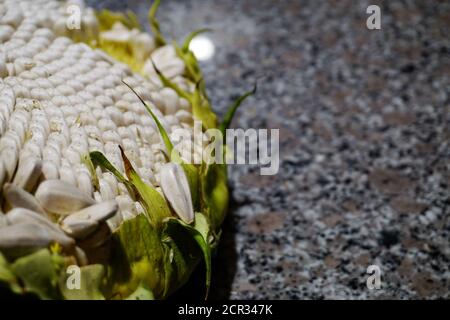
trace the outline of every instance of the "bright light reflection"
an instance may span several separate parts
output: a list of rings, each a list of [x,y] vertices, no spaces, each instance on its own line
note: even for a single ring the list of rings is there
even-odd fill
[[[193,52],[195,56],[199,61],[203,61],[208,60],[212,58],[215,52],[215,48],[214,44],[211,39],[205,36],[200,35],[200,36],[195,37],[191,42],[189,47],[192,52]]]

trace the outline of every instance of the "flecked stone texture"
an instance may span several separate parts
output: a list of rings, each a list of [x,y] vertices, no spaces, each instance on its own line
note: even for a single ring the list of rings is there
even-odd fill
[[[214,264],[212,298],[251,299],[367,299],[450,298],[450,162],[450,37],[450,3],[443,1],[302,1],[240,0],[230,1],[167,1],[160,6],[159,17],[165,34],[181,40],[189,31],[208,26],[215,31],[209,35],[216,45],[216,56],[201,64],[212,102],[219,114],[223,115],[227,105],[259,78],[258,94],[246,101],[233,123],[234,128],[280,128],[280,172],[274,176],[260,176],[258,166],[235,166],[230,169],[230,182],[233,192],[232,208],[224,228],[223,240]],[[96,6],[117,9],[131,8],[145,21],[149,4],[137,1],[97,1]],[[382,30],[366,29],[366,9],[369,4],[378,4],[382,11]],[[366,268],[373,263],[381,268],[381,290],[368,290]],[[176,297],[192,297],[192,290],[202,299],[202,273]]]

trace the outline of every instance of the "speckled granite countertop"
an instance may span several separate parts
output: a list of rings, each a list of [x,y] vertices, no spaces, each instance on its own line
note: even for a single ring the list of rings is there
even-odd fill
[[[221,115],[232,99],[250,87],[255,78],[262,76],[258,94],[246,102],[233,125],[242,128],[280,128],[281,171],[275,176],[260,176],[258,167],[236,166],[230,170],[230,183],[233,190],[232,210],[225,224],[223,241],[214,265],[212,298],[251,299],[273,299],[450,298],[450,98],[450,3],[443,1],[287,1],[256,0],[214,1],[165,0],[159,12],[160,21],[166,34],[181,38],[194,29],[209,27],[215,30],[211,36],[217,47],[216,55],[202,66],[213,104]],[[96,1],[97,5],[117,9],[129,8],[137,11],[144,22],[149,4],[143,1]],[[369,4],[379,4],[382,10],[382,31],[369,31],[366,27],[366,9]],[[366,286],[366,269],[371,263],[381,267],[381,290],[368,290]],[[174,298],[181,299],[203,289],[196,281],[197,274],[192,282]]]

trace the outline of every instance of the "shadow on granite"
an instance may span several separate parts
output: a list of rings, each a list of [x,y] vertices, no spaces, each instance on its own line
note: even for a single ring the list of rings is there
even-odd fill
[[[219,251],[214,270],[215,283],[211,293],[218,292],[218,298],[245,299],[377,299],[450,298],[450,51],[450,5],[449,1],[289,0],[232,0],[226,1],[164,0],[158,15],[165,34],[181,39],[193,30],[208,26],[214,30],[209,36],[217,47],[213,59],[201,63],[212,104],[221,116],[233,98],[250,88],[255,78],[263,74],[258,94],[247,101],[232,124],[239,128],[280,128],[280,172],[275,176],[260,176],[258,168],[250,166],[231,166],[229,176],[235,203],[232,217],[226,222],[231,225],[233,259],[226,259],[227,242]],[[142,22],[146,21],[149,1],[96,1],[96,5],[119,9],[129,8],[138,13]],[[382,14],[382,30],[370,31],[366,28],[366,10],[369,4],[379,4]],[[374,264],[381,268],[381,290],[369,290],[366,285],[368,266]],[[196,296],[202,296],[203,274],[199,270],[198,281],[190,282]],[[187,288],[179,298],[190,296]]]

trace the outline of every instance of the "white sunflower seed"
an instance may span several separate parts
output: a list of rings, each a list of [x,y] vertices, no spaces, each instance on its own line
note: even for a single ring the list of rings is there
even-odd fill
[[[40,176],[42,171],[42,161],[34,157],[28,157],[24,158],[21,158],[18,165],[18,168],[13,181],[13,184],[27,191],[32,191]]]
[[[162,165],[160,175],[162,191],[172,207],[179,217],[186,223],[191,223],[194,219],[194,215],[191,194],[187,178],[183,169],[179,164],[170,163]]]
[[[7,202],[14,208],[23,208],[27,209],[44,214],[45,214],[44,210],[36,199],[32,194],[17,186],[9,183],[6,183],[3,187],[3,194]]]
[[[107,201],[94,205],[72,214],[66,218],[61,222],[61,228],[68,234],[73,237],[80,239],[84,238],[96,230],[99,225],[99,222],[102,222],[110,218],[117,212],[118,206],[116,200]]]
[[[47,247],[52,243],[58,243],[65,247],[70,247],[74,245],[74,241],[63,234],[56,233],[51,229],[39,224],[33,223],[23,223],[6,226],[2,228],[0,234],[0,251],[11,257],[18,257],[35,251],[41,248]]]
[[[63,223],[86,220],[101,222],[106,220],[112,217],[116,213],[118,209],[118,203],[114,200],[108,200],[110,201],[105,201],[101,203],[95,204],[74,213],[64,219]]]
[[[40,184],[35,194],[37,199],[44,209],[50,212],[62,215],[67,215],[76,211],[84,208],[95,203],[94,200],[88,197],[81,191],[77,188],[67,183],[60,180],[46,180]]]
[[[6,217],[3,213],[0,213],[0,228],[9,224],[9,223]]]
[[[31,223],[33,222],[42,225],[51,229],[56,232],[62,232],[57,225],[52,222],[42,214],[25,208],[14,208],[7,213],[6,217],[10,224]]]
[[[81,220],[73,219],[69,221],[63,221],[61,224],[61,228],[65,233],[74,238],[81,239],[86,237],[96,230],[98,227],[98,223],[97,221],[87,220]]]

